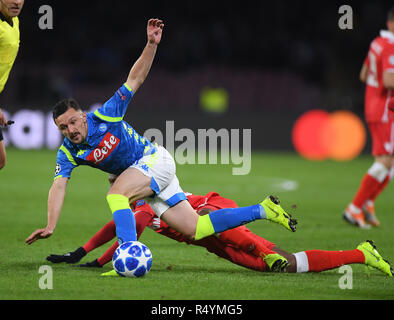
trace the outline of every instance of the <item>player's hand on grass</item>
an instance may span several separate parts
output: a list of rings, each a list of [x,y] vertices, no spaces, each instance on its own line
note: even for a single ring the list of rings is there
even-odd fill
[[[31,234],[25,241],[29,245],[36,241],[36,240],[43,239],[50,237],[53,233],[53,230],[50,230],[46,228],[42,228],[44,229],[38,229]]]
[[[150,44],[154,44],[158,45],[160,43],[162,34],[162,30],[164,26],[163,21],[159,19],[149,19],[148,22],[147,27],[147,31],[148,41]]]

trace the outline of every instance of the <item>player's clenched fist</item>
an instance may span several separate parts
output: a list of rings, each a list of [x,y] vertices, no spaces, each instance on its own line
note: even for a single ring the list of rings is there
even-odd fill
[[[160,43],[162,34],[162,30],[164,26],[163,21],[159,19],[149,19],[148,22],[147,26],[147,30],[148,42],[152,44],[158,44]]]

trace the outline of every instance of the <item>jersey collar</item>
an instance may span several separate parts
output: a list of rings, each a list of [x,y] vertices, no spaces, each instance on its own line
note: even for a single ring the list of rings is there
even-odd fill
[[[9,22],[1,11],[0,12],[0,20],[5,22],[11,26],[12,28],[14,24],[13,22],[13,18],[11,19],[12,21],[10,24]]]
[[[380,32],[380,36],[387,39],[391,41],[394,41],[394,34],[391,32],[387,30],[381,30]]]

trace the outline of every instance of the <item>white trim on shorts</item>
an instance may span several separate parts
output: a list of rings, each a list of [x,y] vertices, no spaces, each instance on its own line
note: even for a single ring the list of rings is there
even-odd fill
[[[176,167],[174,159],[168,151],[163,146],[155,146],[157,150],[150,154],[145,155],[129,167],[134,168],[151,178],[151,189],[155,192],[154,196],[145,198],[145,200],[152,208],[156,215],[160,218],[163,213],[171,207],[182,201],[188,199],[180,186],[179,181],[176,175]]]

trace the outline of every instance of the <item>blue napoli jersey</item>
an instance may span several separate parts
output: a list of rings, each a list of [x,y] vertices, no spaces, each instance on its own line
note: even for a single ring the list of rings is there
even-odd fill
[[[118,175],[145,155],[156,152],[156,147],[152,145],[150,141],[139,135],[123,118],[133,95],[132,91],[125,83],[104,105],[93,112],[87,113],[87,121],[88,131],[86,141],[80,144],[73,144],[68,138],[64,138],[63,142],[57,153],[57,163],[55,173],[55,179],[61,177],[70,178],[72,170],[79,165],[88,165],[92,167],[100,169],[106,172]]]

